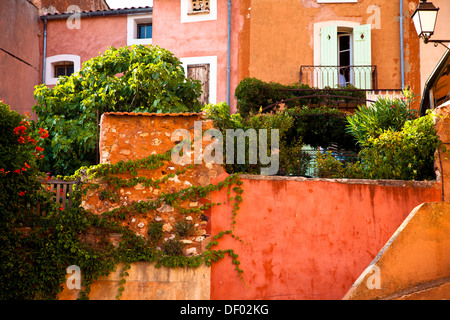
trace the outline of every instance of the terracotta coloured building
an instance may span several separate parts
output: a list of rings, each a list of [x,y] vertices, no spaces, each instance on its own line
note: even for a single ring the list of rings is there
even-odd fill
[[[187,76],[200,80],[203,87],[203,94],[200,99],[202,103],[216,103],[224,101],[234,105],[233,90],[238,82],[236,63],[237,65],[238,13],[238,6],[228,7],[226,1],[216,0],[205,1],[169,0],[154,0],[146,7],[86,11],[78,13],[48,13],[41,16],[45,27],[46,41],[44,58],[44,84],[55,85],[59,75],[75,72],[81,68],[83,62],[104,52],[110,46],[117,48],[134,44],[157,45],[173,52],[182,62]]]

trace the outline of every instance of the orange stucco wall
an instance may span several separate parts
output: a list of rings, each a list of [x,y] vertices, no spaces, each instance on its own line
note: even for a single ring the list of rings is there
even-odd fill
[[[415,208],[368,267],[361,275],[344,297],[345,300],[386,299],[418,300],[423,299],[429,300],[450,299],[450,257],[448,253],[450,249],[450,203],[446,202],[438,203],[425,203]]]
[[[336,3],[318,4],[316,0],[287,0],[283,1],[263,0],[245,0],[242,9],[246,11],[244,24],[240,40],[240,79],[247,76],[259,78],[264,81],[273,81],[287,84],[299,81],[300,65],[314,65],[314,23],[337,20],[356,22],[360,24],[372,23],[372,64],[377,65],[378,75],[378,88],[391,89],[401,88],[399,1],[383,0],[360,0],[356,3]],[[411,86],[415,93],[420,93],[419,58],[419,41],[410,17],[419,0],[404,1],[405,85]],[[376,6],[379,10],[379,20],[374,15],[375,11],[371,10]]]
[[[9,104],[12,109],[22,113],[27,112],[31,113],[35,101],[33,97],[34,86],[40,83],[41,77],[40,69],[41,65],[40,50],[40,45],[42,34],[39,28],[39,19],[38,8],[29,2],[24,0],[2,0],[0,3],[0,28],[1,32],[0,41],[0,67],[0,100],[4,100],[4,103]]]
[[[236,218],[235,234],[242,239],[244,244],[232,238],[224,239],[221,245],[234,248],[241,262],[245,284],[239,279],[228,258],[212,265],[211,278],[211,299],[341,299],[355,281],[415,206],[428,201],[440,201],[441,196],[439,184],[435,182],[412,182],[339,180],[292,178],[269,178],[250,176],[242,176],[244,192],[242,196],[243,200]],[[232,204],[215,207],[211,214],[212,235],[229,228],[232,215]],[[227,197],[226,191],[212,194],[212,202],[224,201]]]

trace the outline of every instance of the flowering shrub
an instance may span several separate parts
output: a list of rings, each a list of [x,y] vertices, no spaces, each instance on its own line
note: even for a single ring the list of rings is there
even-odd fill
[[[37,161],[43,158],[43,149],[40,145],[45,138],[48,137],[48,132],[43,129],[36,130],[35,123],[16,112],[11,110],[9,106],[0,101],[0,146],[0,189],[0,207],[3,212],[13,214],[22,207],[29,204],[29,202],[35,192],[40,189],[40,184],[38,176]],[[5,215],[2,215],[1,219],[6,219]]]
[[[411,93],[404,91],[404,97],[400,99],[391,99],[387,97],[383,98],[379,97],[377,101],[368,106],[363,105],[358,107],[358,109],[354,115],[347,116],[348,125],[347,126],[348,131],[356,138],[361,145],[365,143],[369,138],[376,138],[386,130],[399,131],[402,129],[406,121],[417,118],[416,111],[410,109],[411,99]]]

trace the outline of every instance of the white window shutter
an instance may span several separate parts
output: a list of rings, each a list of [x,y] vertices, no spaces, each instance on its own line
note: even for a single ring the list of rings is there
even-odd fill
[[[371,54],[371,25],[369,24],[357,26],[353,30],[354,52],[354,61],[353,61],[355,68],[354,75],[355,87],[363,89],[372,89]],[[365,67],[357,67],[359,66],[367,66]]]
[[[334,87],[338,85],[338,74],[337,70],[338,60],[338,46],[337,29],[337,25],[333,25],[331,26],[323,27],[320,34],[321,40],[321,66],[322,66],[320,74],[321,79],[320,83],[322,88],[326,86]]]

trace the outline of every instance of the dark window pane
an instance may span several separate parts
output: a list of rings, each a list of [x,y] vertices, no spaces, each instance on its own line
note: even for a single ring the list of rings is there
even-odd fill
[[[339,39],[339,51],[346,50],[350,49],[350,36],[348,35],[344,36],[340,36]]]
[[[140,39],[152,38],[152,24],[139,24],[138,27],[138,31],[137,38]]]
[[[55,77],[57,77],[64,76],[65,74],[64,66],[56,66],[55,69]]]
[[[347,66],[351,65],[350,60],[350,51],[344,51],[346,52],[342,52],[339,54],[339,58],[340,66]]]
[[[138,25],[138,39],[140,39],[144,38],[145,34],[145,26],[143,25]]]
[[[72,73],[73,75],[74,69],[73,65],[71,66],[67,66],[66,73],[67,76],[70,76]]]

